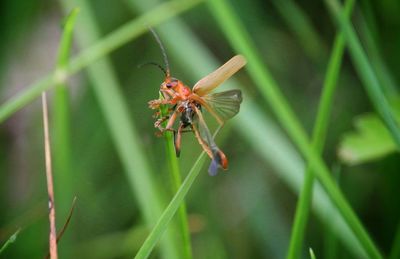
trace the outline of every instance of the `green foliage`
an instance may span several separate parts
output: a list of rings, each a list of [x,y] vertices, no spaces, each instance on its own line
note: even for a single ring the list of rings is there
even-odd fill
[[[15,242],[20,231],[20,229],[18,229],[15,233],[10,236],[5,243],[1,246],[0,251],[0,255],[6,250],[9,245]]]
[[[397,151],[396,145],[389,131],[385,126],[380,118],[375,114],[370,113],[358,116],[354,122],[356,131],[347,132],[343,136],[338,148],[338,156],[345,164],[354,165],[361,164],[375,160]]]
[[[309,248],[310,258],[312,259],[316,259],[316,257],[314,253],[312,248]]]

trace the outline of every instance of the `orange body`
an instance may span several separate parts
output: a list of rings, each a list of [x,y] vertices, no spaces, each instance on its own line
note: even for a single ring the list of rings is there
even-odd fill
[[[174,134],[174,140],[176,155],[179,156],[181,145],[181,136],[183,132],[193,131],[199,143],[212,161],[208,170],[210,175],[216,175],[219,167],[225,170],[228,168],[228,160],[223,152],[218,147],[215,143],[213,138],[202,115],[203,106],[218,122],[222,126],[226,120],[231,118],[238,113],[242,99],[241,90],[233,90],[217,93],[210,92],[217,87],[230,77],[246,64],[245,58],[240,55],[236,55],[219,68],[197,82],[192,89],[187,86],[181,81],[170,76],[168,61],[164,48],[156,33],[152,31],[154,36],[159,44],[164,58],[166,69],[157,64],[149,63],[159,67],[165,73],[165,79],[159,88],[164,98],[150,101],[148,106],[153,109],[159,109],[161,105],[168,105],[171,112],[168,116],[161,117],[155,122],[155,126],[162,132],[171,130]],[[177,130],[174,129],[174,124],[179,115],[179,125]],[[162,122],[168,120],[165,128],[162,127]]]

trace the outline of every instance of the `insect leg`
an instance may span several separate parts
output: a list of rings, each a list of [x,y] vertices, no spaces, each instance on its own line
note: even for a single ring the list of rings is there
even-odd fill
[[[176,133],[174,130],[174,145],[177,158],[178,157],[180,156],[181,146],[181,138],[184,126],[182,122],[181,121],[178,129]]]
[[[175,131],[172,127],[177,117],[178,112],[176,109],[172,114],[171,116],[166,116],[157,120],[154,125],[154,126],[160,130],[160,137],[164,131],[170,131],[175,132]],[[165,128],[162,127],[162,122],[167,121],[165,120],[169,119]]]
[[[165,121],[169,119],[169,115],[165,116],[164,116],[156,120],[155,124],[154,122],[154,127],[157,128],[161,129],[160,130],[162,129],[161,124]]]
[[[209,147],[202,138],[197,127],[195,125],[191,124],[191,127],[199,143],[202,147],[203,149],[208,155],[211,159],[213,159],[213,155],[211,149]]]
[[[205,142],[207,146],[210,151],[211,155],[209,154],[212,160],[208,170],[209,174],[213,176],[217,174],[219,168],[226,170],[228,166],[228,161],[225,155],[218,147],[215,143],[211,134],[205,122],[201,112],[194,104],[193,106],[194,110],[195,110],[198,117],[198,128],[200,139],[202,139],[204,143]]]
[[[179,112],[178,109],[175,109],[175,110],[170,117],[166,126],[165,130],[170,130],[174,131],[174,129],[172,128],[175,121]]]

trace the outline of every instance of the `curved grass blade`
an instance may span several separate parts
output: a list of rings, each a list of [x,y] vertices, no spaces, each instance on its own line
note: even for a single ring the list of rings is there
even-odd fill
[[[192,167],[184,181],[178,191],[165,210],[159,219],[151,232],[139,250],[135,257],[136,259],[140,259],[147,258],[150,254],[156,244],[166,230],[169,223],[183,201],[191,186],[198,175],[203,164],[205,160],[205,152],[203,151],[198,158]]]
[[[21,230],[22,229],[18,229],[14,234],[10,236],[8,240],[6,241],[0,249],[0,255],[6,250],[8,246],[14,242],[15,242],[16,239],[18,235]]]

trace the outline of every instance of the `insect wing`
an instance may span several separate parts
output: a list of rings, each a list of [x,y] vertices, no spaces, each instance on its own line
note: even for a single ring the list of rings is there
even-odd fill
[[[200,96],[202,96],[206,94],[221,84],[229,78],[245,65],[247,61],[242,55],[237,55],[233,57],[223,65],[213,72],[203,78],[196,83],[193,88],[193,92]]]
[[[204,96],[203,98],[213,111],[224,121],[228,120],[234,116],[238,113],[240,109],[240,105],[242,101],[242,94],[240,90],[236,89],[218,93],[214,93]]]

